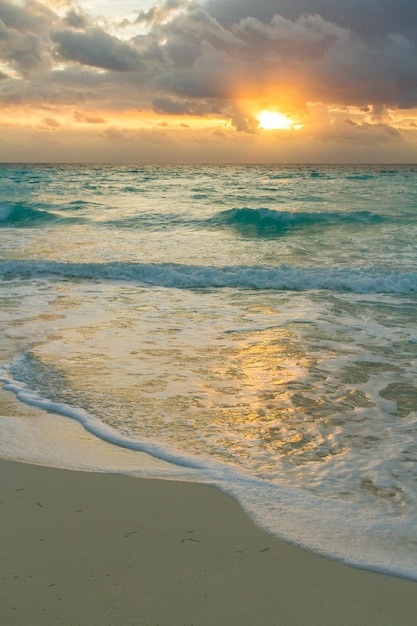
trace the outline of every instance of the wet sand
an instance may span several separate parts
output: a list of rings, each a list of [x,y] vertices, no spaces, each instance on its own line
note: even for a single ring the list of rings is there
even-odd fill
[[[120,475],[65,470],[0,460],[0,511],[2,544],[1,555],[0,623],[9,626],[95,626],[145,625],[150,626],[327,626],[400,626],[414,623],[417,612],[417,586],[414,582],[349,567],[287,544],[263,532],[245,514],[234,500],[210,487],[193,483],[146,479]]]

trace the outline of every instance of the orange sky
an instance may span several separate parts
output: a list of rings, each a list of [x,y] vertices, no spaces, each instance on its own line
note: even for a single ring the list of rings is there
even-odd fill
[[[20,0],[0,0],[0,123],[2,135],[0,161],[139,162],[414,162],[417,152],[417,46],[417,10],[411,0],[384,1],[376,14],[372,0],[365,0],[359,9],[353,0],[341,0],[337,8],[328,0],[259,1],[238,0],[166,0],[162,2],[119,0],[116,11],[107,0],[85,2]]]

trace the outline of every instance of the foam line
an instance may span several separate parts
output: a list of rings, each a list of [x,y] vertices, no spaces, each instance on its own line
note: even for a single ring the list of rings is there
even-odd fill
[[[241,265],[220,267],[169,263],[123,263],[119,262],[103,263],[67,263],[47,261],[15,261],[0,261],[0,276],[18,276],[34,278],[40,278],[54,275],[59,277],[72,278],[136,281],[149,285],[180,289],[202,289],[223,288],[306,291],[311,290],[328,290],[340,292],[352,292],[362,294],[387,293],[404,294],[417,291],[417,272],[413,271],[402,272],[385,269],[364,268],[360,269],[316,267],[299,267],[282,264],[278,266],[251,266]]]

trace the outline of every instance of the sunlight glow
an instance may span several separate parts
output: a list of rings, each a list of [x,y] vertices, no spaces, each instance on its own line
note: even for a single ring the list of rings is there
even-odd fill
[[[53,130],[71,130],[83,128],[96,131],[100,129],[124,132],[139,132],[143,131],[161,133],[165,135],[172,133],[198,132],[207,130],[221,132],[226,128],[226,120],[220,117],[169,116],[164,117],[150,110],[144,110],[140,112],[134,109],[130,110],[90,109],[81,107],[76,109],[72,106],[49,107],[47,113],[42,109],[15,105],[0,110],[0,126],[12,127],[22,129],[27,128]]]
[[[259,128],[266,130],[290,130],[294,129],[297,130],[302,127],[300,124],[296,124],[292,119],[281,113],[267,110],[262,110],[257,117],[259,124]]]

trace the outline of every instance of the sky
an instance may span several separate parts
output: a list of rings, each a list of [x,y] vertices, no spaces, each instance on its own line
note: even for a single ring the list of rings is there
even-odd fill
[[[416,0],[181,0],[0,0],[0,162],[230,163],[408,163],[417,162],[417,4]]]

